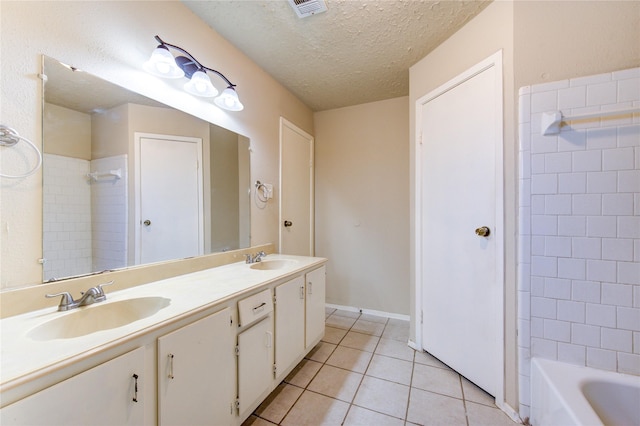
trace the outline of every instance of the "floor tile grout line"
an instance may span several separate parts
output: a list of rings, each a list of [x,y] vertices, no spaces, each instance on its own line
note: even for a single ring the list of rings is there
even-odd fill
[[[407,407],[406,407],[404,420],[405,426],[408,421],[408,415],[410,406],[412,389],[413,389],[413,379],[415,371],[415,363],[416,351],[414,351],[412,365],[410,381],[409,386],[409,390],[407,402]]]
[[[469,426],[469,416],[468,416],[466,400],[464,391],[464,387],[462,381],[462,377],[459,373],[458,375],[458,379],[461,390],[463,406],[465,415],[465,419],[467,426]]]

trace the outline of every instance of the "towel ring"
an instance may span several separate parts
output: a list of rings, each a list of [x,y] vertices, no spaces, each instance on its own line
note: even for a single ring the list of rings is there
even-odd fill
[[[22,178],[29,176],[36,172],[41,167],[43,159],[41,151],[27,138],[20,136],[18,132],[10,127],[4,125],[0,125],[0,147],[12,147],[21,141],[23,141],[29,145],[37,154],[37,164],[33,169],[26,173],[19,175],[9,175],[0,173],[0,177],[15,179]]]

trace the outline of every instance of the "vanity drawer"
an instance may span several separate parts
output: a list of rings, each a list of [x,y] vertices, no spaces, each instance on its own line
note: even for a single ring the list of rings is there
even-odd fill
[[[239,326],[246,326],[270,314],[273,310],[273,305],[270,288],[238,302]]]

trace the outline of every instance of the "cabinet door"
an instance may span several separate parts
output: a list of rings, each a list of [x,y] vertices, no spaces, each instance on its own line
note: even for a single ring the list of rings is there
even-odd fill
[[[306,328],[305,349],[309,349],[319,341],[324,336],[325,328],[325,265],[319,268],[306,274]]]
[[[304,352],[305,346],[305,322],[304,318],[305,312],[305,286],[303,277],[299,277],[280,285],[275,288],[276,305],[275,306],[275,352],[276,378],[278,378],[286,372],[288,368],[292,366]]]
[[[144,373],[144,347],[134,350],[21,400],[0,410],[0,425],[145,425],[143,404],[146,398],[142,377]]]
[[[231,424],[232,418],[232,403],[234,395],[234,369],[235,365],[230,310],[229,308],[204,318],[166,335],[158,339],[158,421],[160,425],[212,424],[219,425]]]
[[[274,379],[273,372],[274,355],[273,348],[273,319],[271,315],[264,319],[238,335],[238,389],[239,411],[241,418],[245,418],[254,407],[256,402],[270,387]]]

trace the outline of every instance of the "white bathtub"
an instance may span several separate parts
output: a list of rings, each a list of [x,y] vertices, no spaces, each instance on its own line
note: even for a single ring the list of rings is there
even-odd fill
[[[590,426],[594,425],[619,426],[640,426],[640,377],[579,366],[533,357],[531,367],[531,416],[530,423],[535,426],[565,426],[573,425]]]

